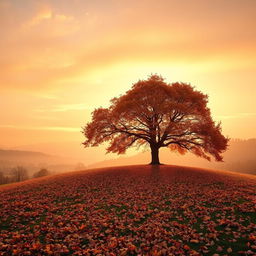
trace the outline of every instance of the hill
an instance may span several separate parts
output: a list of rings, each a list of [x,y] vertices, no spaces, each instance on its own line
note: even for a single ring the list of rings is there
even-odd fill
[[[43,160],[51,158],[53,159],[55,157],[45,154],[45,153],[29,151],[13,150],[6,150],[0,149],[0,160],[3,161],[13,161],[14,159],[18,161],[27,162],[31,162],[36,159]]]
[[[29,151],[37,151],[45,153],[45,154],[61,156],[65,158],[70,158],[76,161],[72,161],[74,162],[81,162],[89,164],[93,164],[93,163],[106,159],[112,155],[112,157],[117,156],[113,154],[109,154],[107,157],[105,153],[105,148],[106,147],[102,146],[91,148],[86,148],[82,145],[82,141],[64,141],[62,142],[40,143],[29,145],[18,146],[12,149],[16,150]]]
[[[212,255],[216,252],[220,255],[254,255],[256,251],[256,217],[255,196],[256,180],[254,176],[202,169],[177,166],[152,166],[138,165],[97,169],[56,175],[48,177],[0,187],[0,255],[156,255]]]
[[[5,174],[9,173],[10,169],[18,165],[23,166],[30,172],[36,171],[40,168],[49,168],[53,171],[64,171],[73,168],[76,162],[69,158],[65,158],[57,156],[45,154],[46,153],[39,152],[20,150],[6,150],[0,149],[0,171]]]

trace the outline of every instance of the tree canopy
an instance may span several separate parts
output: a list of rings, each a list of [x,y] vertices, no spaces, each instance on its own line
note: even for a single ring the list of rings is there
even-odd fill
[[[222,161],[222,154],[227,148],[228,139],[221,134],[221,123],[216,123],[212,120],[210,110],[207,106],[208,96],[197,90],[189,84],[179,82],[168,84],[160,75],[152,75],[146,80],[140,80],[131,87],[124,95],[111,99],[111,105],[107,108],[102,108],[95,109],[92,113],[92,120],[83,129],[83,133],[87,139],[83,143],[85,147],[92,146],[97,146],[102,143],[109,142],[106,152],[111,152],[119,154],[125,153],[129,147],[146,145],[150,146],[152,159],[151,164],[159,164],[159,148],[166,147],[183,154],[189,151],[208,160],[212,157],[217,161]]]

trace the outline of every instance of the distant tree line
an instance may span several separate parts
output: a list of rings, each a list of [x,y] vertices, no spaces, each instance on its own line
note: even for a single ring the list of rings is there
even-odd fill
[[[2,184],[6,184],[15,182],[19,182],[27,180],[30,178],[28,174],[28,172],[26,168],[22,166],[16,166],[10,170],[9,174],[4,174],[1,170],[0,173],[0,185]],[[47,176],[51,174],[47,169],[43,168],[33,174],[32,178],[37,178]]]

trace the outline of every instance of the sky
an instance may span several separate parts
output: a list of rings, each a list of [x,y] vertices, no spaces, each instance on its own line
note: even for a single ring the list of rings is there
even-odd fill
[[[256,10],[256,0],[168,0],[128,0],[100,0],[44,0],[0,0],[0,23],[1,27],[0,54],[0,147],[14,147],[33,144],[84,140],[81,129],[90,119],[90,114],[95,108],[108,106],[109,100],[124,93],[139,79],[146,79],[152,72],[161,75],[169,82],[179,81],[189,83],[201,91],[209,95],[209,105],[214,120],[222,122],[223,134],[232,138],[246,139],[256,137]]]

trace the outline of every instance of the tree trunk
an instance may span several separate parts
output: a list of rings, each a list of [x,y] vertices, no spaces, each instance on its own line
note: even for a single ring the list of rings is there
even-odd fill
[[[159,148],[155,146],[151,146],[151,163],[149,164],[154,165],[158,165],[160,164],[159,159]]]

